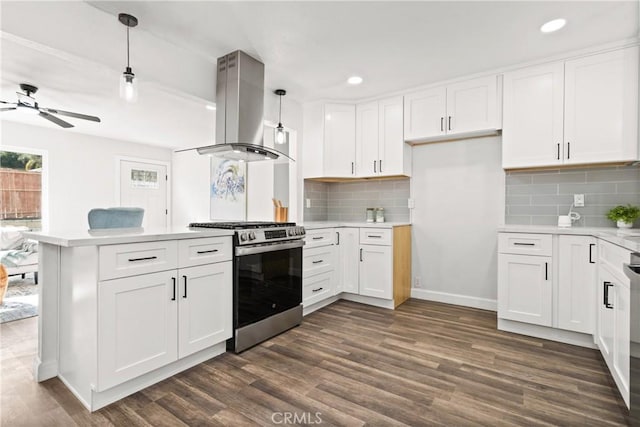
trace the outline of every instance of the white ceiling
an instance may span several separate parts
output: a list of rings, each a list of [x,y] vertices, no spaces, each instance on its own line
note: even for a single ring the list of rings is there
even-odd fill
[[[241,2],[185,1],[77,2],[60,1],[0,3],[1,32],[0,99],[13,102],[19,82],[31,82],[41,87],[36,97],[42,106],[101,116],[101,124],[68,119],[77,126],[74,131],[170,147],[185,147],[210,144],[214,133],[214,113],[203,107],[215,99],[215,58],[239,48],[264,61],[267,89],[283,88],[288,90],[284,103],[324,98],[355,100],[507,66],[608,42],[638,37],[638,0],[590,2],[456,2]],[[141,23],[131,31],[132,66],[140,81],[140,99],[136,105],[123,104],[118,98],[117,80],[125,65],[125,28],[115,19],[119,12],[133,13]],[[538,29],[547,20],[561,16],[569,20],[566,28],[556,34],[542,35]],[[56,127],[41,118],[11,112],[0,115],[2,119]],[[344,82],[352,74],[360,74],[366,81],[356,88]]]

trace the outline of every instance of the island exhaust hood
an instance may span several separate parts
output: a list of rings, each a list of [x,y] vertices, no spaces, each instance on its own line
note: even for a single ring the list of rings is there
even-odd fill
[[[217,59],[216,108],[216,144],[209,146],[196,148],[199,154],[209,154],[226,159],[250,161],[276,159],[281,156],[289,158],[286,154],[264,146],[263,142],[264,128],[263,120],[264,112],[264,64],[242,51],[238,50]]]

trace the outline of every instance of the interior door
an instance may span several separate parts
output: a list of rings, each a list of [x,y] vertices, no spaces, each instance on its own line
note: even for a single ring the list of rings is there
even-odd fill
[[[142,207],[145,211],[142,227],[166,227],[168,211],[167,206],[167,182],[168,178],[166,165],[161,164],[131,161],[122,159],[120,162],[120,205],[124,207]]]

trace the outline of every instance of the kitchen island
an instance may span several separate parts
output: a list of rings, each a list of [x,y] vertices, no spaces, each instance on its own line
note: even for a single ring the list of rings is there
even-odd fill
[[[38,382],[57,376],[89,410],[93,411],[190,367],[223,353],[226,348],[225,342],[232,334],[232,232],[224,230],[192,230],[182,227],[147,230],[141,228],[92,231],[83,230],[40,233],[25,233],[27,237],[39,241],[40,299],[38,325],[38,353],[34,363],[34,376]]]

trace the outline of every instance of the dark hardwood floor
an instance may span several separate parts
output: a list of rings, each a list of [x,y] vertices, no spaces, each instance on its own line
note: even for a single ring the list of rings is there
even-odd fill
[[[135,426],[272,425],[311,424],[356,426],[409,425],[413,426],[518,425],[604,426],[626,424],[626,409],[598,351],[496,331],[496,313],[486,311],[417,300],[410,300],[393,311],[342,301],[307,316],[303,325],[238,355],[226,354],[202,364],[91,414],[74,397],[57,378],[36,384],[31,377],[32,360],[36,349],[36,318],[0,325],[0,409],[2,426],[45,426],[97,425]]]

